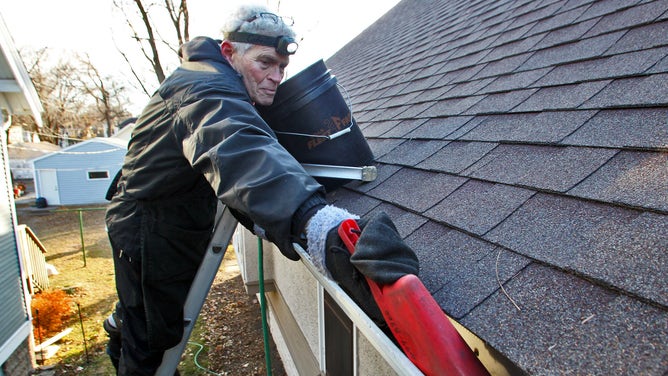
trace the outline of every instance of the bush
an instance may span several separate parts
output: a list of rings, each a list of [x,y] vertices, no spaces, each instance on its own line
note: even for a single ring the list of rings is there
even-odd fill
[[[49,338],[63,330],[63,323],[69,319],[71,312],[71,299],[63,290],[54,290],[52,291],[47,291],[36,294],[32,300],[31,305],[33,320],[34,333],[36,340],[41,342]]]

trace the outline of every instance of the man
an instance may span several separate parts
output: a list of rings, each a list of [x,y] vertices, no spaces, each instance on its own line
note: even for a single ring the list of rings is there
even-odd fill
[[[114,322],[105,322],[106,327],[120,326],[122,340],[119,354],[118,343],[110,344],[110,352],[120,374],[152,375],[160,364],[164,351],[180,342],[183,326],[183,303],[210,238],[218,199],[264,230],[265,234],[291,259],[299,259],[290,244],[303,229],[306,218],[325,205],[322,189],[278,143],[274,134],[256,112],[254,104],[270,105],[292,53],[282,45],[262,45],[263,39],[251,45],[242,45],[229,39],[219,42],[209,38],[196,38],[181,47],[182,64],[161,86],[153,96],[137,121],[114,196],[108,208],[106,219],[115,265],[119,302]],[[282,19],[263,8],[243,7],[236,13],[226,31],[269,37],[272,41],[289,41],[295,34]]]
[[[162,83],[137,120],[113,198],[107,210],[106,222],[113,252],[119,301],[115,313],[103,323],[111,338],[107,350],[120,375],[152,375],[161,363],[163,353],[181,340],[183,329],[183,306],[190,286],[210,240],[218,199],[232,209],[243,224],[275,243],[286,257],[296,261],[299,257],[292,247],[293,242],[308,240],[310,253],[317,247],[321,268],[324,272],[324,251],[329,230],[345,219],[357,217],[342,209],[327,205],[323,189],[278,142],[274,133],[258,114],[254,105],[271,105],[291,54],[295,52],[294,33],[284,19],[261,7],[243,6],[235,13],[223,30],[225,38],[222,42],[203,37],[196,38],[181,47],[182,65]]]

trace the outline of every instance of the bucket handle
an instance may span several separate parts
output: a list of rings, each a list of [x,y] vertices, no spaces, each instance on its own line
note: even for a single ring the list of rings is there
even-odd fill
[[[321,135],[302,133],[291,132],[279,131],[274,131],[275,133],[285,135],[298,136],[314,138],[321,138],[329,140],[335,139],[347,133],[351,132],[353,124],[353,114],[352,103],[350,99],[349,95],[346,89],[341,84],[337,83],[335,84],[341,89],[342,89],[345,94],[346,98],[346,103],[350,111],[351,117],[350,123],[346,127],[341,130],[330,135]]]

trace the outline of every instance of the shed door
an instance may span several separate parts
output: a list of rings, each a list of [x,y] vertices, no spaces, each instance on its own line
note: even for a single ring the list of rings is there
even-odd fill
[[[40,183],[39,195],[47,200],[47,205],[56,205],[60,204],[60,198],[58,190],[57,173],[55,170],[40,170],[39,174],[40,178]]]

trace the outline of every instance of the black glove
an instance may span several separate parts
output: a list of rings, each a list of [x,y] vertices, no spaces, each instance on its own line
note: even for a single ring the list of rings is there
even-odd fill
[[[419,275],[419,262],[417,256],[411,248],[403,241],[394,224],[385,212],[380,212],[368,221],[359,238],[354,253],[351,257],[350,261],[362,274],[379,284],[390,284],[407,274]]]
[[[368,221],[362,220],[357,221],[360,228],[362,230],[354,252],[352,256],[339,236],[337,227],[329,231],[326,242],[325,257],[326,266],[332,277],[341,287],[362,309],[389,337],[393,338],[365,278],[367,277],[379,284],[390,284],[406,274],[418,274],[419,266],[417,257],[410,247],[404,243],[394,225],[386,213],[381,212]]]
[[[364,277],[351,263],[351,255],[338,233],[338,226],[329,231],[327,235],[325,255],[325,261],[327,269],[332,277],[339,285],[351,298],[374,322],[380,328],[387,332],[387,325]],[[361,220],[357,224],[362,228],[364,227],[365,221]]]

